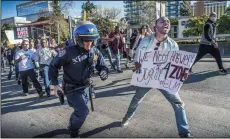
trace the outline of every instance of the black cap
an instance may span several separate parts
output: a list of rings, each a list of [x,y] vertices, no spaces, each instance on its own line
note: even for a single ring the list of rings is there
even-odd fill
[[[213,16],[217,16],[218,15],[214,12],[211,12],[209,16],[209,17]]]

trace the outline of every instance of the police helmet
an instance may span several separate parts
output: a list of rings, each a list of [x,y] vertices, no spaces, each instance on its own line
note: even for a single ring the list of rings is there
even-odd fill
[[[80,21],[76,26],[74,30],[74,33],[73,34],[75,38],[75,45],[76,43],[81,47],[83,47],[83,42],[86,41],[94,41],[98,39],[99,37],[98,29],[97,28],[92,22],[86,21]]]

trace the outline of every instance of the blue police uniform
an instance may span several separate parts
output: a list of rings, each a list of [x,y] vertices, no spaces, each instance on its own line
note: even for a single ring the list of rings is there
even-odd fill
[[[68,47],[61,51],[51,62],[49,68],[49,76],[51,80],[51,85],[58,85],[58,70],[63,66],[64,73],[63,78],[64,83],[63,85],[63,89],[67,98],[68,103],[71,108],[72,106],[74,110],[70,118],[69,128],[71,137],[77,137],[79,130],[83,124],[89,112],[87,105],[89,98],[89,87],[80,90],[76,90],[76,88],[82,87],[89,83],[89,80],[95,69],[101,73],[106,73],[108,76],[108,69],[102,54],[98,49],[94,47],[87,51],[79,44],[69,47]],[[70,91],[75,89],[74,92],[68,93]],[[107,78],[100,78],[103,80],[108,79]],[[92,40],[94,40],[94,36]],[[88,27],[88,25],[85,26]]]

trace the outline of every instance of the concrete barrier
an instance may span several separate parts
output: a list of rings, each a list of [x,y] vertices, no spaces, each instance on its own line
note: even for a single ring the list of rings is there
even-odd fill
[[[181,51],[182,50],[190,52],[197,53],[199,48],[199,44],[178,44]],[[221,55],[230,55],[230,42],[219,42],[218,45],[219,43],[219,47],[220,49]]]

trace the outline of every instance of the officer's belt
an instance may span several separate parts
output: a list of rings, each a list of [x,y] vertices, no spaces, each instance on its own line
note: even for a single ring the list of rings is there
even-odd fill
[[[76,85],[65,83],[64,86],[65,84],[64,88],[64,92],[67,94],[72,93],[75,91],[87,88],[88,86],[89,88],[92,83],[92,80],[89,84],[89,81],[87,84],[83,85]]]
[[[64,84],[66,89],[70,90],[73,89],[85,86],[86,85],[74,84],[70,84],[66,83]]]

